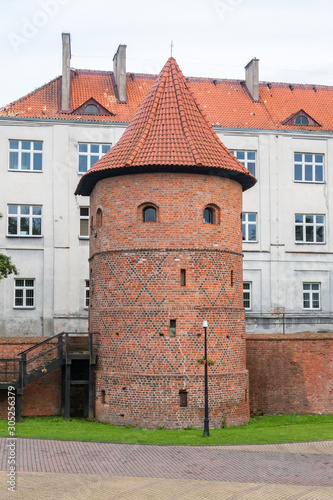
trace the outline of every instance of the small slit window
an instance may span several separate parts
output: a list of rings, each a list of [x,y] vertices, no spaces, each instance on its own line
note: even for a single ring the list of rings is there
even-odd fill
[[[180,272],[180,282],[181,286],[186,286],[186,269],[181,269]]]
[[[86,114],[99,114],[99,109],[96,105],[90,104],[85,107],[84,112]]]
[[[179,391],[180,401],[180,407],[187,407],[187,396],[188,394],[186,390],[181,390]]]
[[[143,209],[143,222],[156,222],[156,208],[151,206],[148,206]]]
[[[175,319],[171,319],[170,322],[170,337],[175,337],[176,335],[176,321]]]

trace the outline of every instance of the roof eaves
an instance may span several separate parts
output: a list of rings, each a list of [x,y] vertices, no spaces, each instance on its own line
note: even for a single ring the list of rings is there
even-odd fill
[[[6,110],[14,105],[18,104],[22,102],[37,93],[43,90],[54,83],[61,80],[61,76],[58,76],[43,85],[42,86],[35,89],[24,96],[0,108],[0,112],[4,110]]]
[[[160,172],[193,173],[228,178],[237,181],[242,187],[243,191],[244,191],[255,185],[257,181],[253,175],[248,172],[237,171],[233,169],[217,167],[207,167],[203,165],[180,165],[176,164],[172,165],[153,165],[137,166],[125,166],[113,168],[105,168],[98,170],[89,170],[81,177],[74,194],[76,195],[89,196],[97,182],[105,178],[120,176],[125,175]]]

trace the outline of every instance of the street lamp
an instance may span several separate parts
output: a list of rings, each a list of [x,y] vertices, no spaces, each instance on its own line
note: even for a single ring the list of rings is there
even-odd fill
[[[202,328],[203,326],[205,334],[204,350],[204,354],[205,376],[205,408],[204,429],[204,433],[203,431],[204,436],[209,436],[209,420],[208,399],[208,374],[207,367],[208,363],[207,358],[207,333],[208,323],[207,321],[203,321]]]

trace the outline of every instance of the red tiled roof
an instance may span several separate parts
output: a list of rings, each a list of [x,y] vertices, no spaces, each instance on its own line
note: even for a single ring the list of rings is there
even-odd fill
[[[126,105],[117,102],[113,81],[113,72],[78,70],[71,70],[71,112],[65,112],[61,111],[61,76],[55,79],[18,100],[0,109],[0,117],[14,117],[40,119],[52,119],[82,121],[94,121],[127,123],[131,120],[155,79],[156,75],[143,75],[127,76],[127,89],[128,101]],[[111,115],[94,115],[76,114],[75,110],[91,98],[96,99],[106,110],[110,111]]]
[[[236,178],[245,190],[255,184],[256,180],[249,172],[221,142],[200,109],[193,95],[190,91],[187,82],[174,58],[170,58],[153,84],[125,132],[113,148],[105,155],[81,178],[75,194],[89,195],[99,179],[135,170],[141,172],[147,167],[153,168],[154,171],[176,166],[177,170],[206,172]]]
[[[259,101],[253,102],[243,81],[235,80],[227,80],[190,77],[186,79],[189,87],[210,123],[214,126],[233,128],[240,128],[282,130],[299,130],[333,132],[333,87],[282,83],[270,83],[260,82],[259,87]],[[61,76],[18,100],[0,109],[0,117],[11,117],[41,119],[51,119],[129,123],[152,85],[157,75],[149,75],[128,73],[126,81],[127,95],[127,103],[118,103],[114,87],[112,72],[101,71],[77,70],[71,69],[71,112],[61,112],[60,105]],[[92,97],[112,115],[94,115],[74,114],[75,110]],[[310,117],[321,126],[299,126],[285,124],[286,119],[303,109]]]

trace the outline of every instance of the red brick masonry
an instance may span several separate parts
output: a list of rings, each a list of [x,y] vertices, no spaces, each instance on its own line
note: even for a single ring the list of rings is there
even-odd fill
[[[247,367],[249,371],[250,389],[250,407],[251,413],[268,414],[288,414],[295,413],[304,414],[333,413],[333,333],[306,333],[302,334],[276,334],[272,335],[262,334],[250,334],[246,336],[247,354]]]
[[[56,415],[60,415],[61,407],[61,372],[59,368],[26,386],[24,390],[22,401],[22,416],[33,416]],[[45,337],[31,337],[27,338],[17,337],[8,337],[4,338],[0,338],[0,358],[15,358],[21,352],[45,340]],[[0,390],[0,418],[6,418],[7,414],[7,390]]]
[[[98,221],[98,211],[102,210],[103,220],[90,240],[90,276],[95,280],[90,299],[90,330],[98,333],[100,342],[96,378],[96,415],[98,419],[118,424],[129,424],[146,427],[164,426],[171,428],[202,426],[204,410],[204,367],[196,362],[204,355],[204,333],[201,322],[208,320],[208,358],[216,362],[209,370],[210,423],[215,427],[220,426],[224,418],[228,425],[238,425],[249,420],[248,379],[245,363],[245,323],[242,299],[242,256],[241,225],[242,191],[240,183],[229,179],[188,173],[161,172],[108,178],[97,183],[91,196],[91,215],[94,221]],[[148,204],[158,207],[157,223],[143,223],[142,208]],[[206,205],[214,207],[216,219],[214,224],[204,224],[203,212]],[[182,390],[187,392],[188,406],[180,406]],[[170,335],[170,320],[176,320],[176,335]],[[186,270],[186,286],[181,284],[181,269]]]
[[[247,366],[250,378],[250,408],[252,413],[274,414],[299,413],[332,413],[333,403],[333,333],[325,334],[254,334],[246,336],[247,354]],[[58,369],[51,373],[27,386],[24,390],[22,405],[22,416],[60,415],[60,373]],[[11,338],[0,338],[0,357],[11,357],[43,340],[41,337]],[[7,399],[6,391],[0,391],[0,418],[6,417]],[[196,397],[202,400],[201,392]],[[101,403],[97,400],[96,404],[100,407]],[[124,394],[123,398],[129,397]]]

